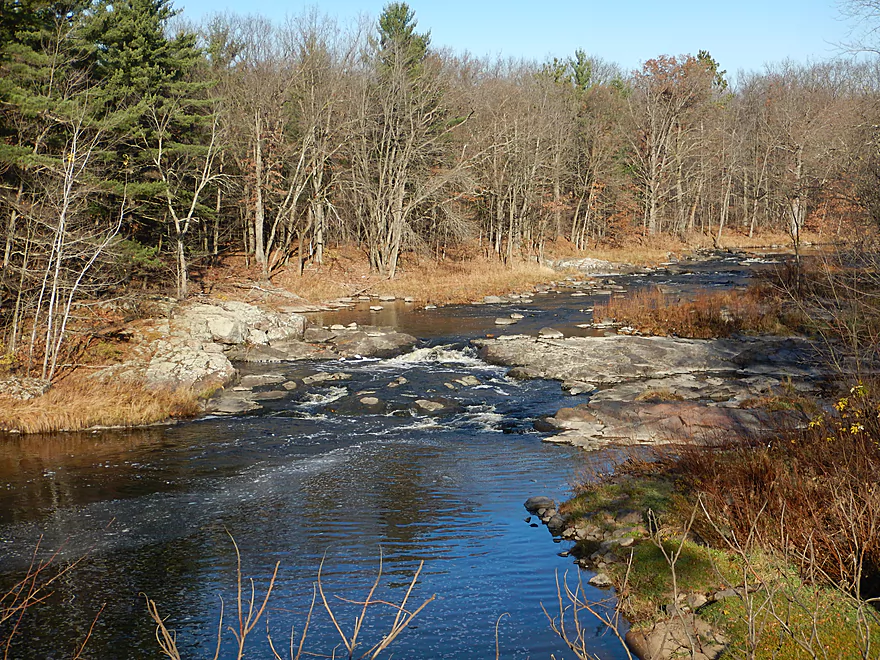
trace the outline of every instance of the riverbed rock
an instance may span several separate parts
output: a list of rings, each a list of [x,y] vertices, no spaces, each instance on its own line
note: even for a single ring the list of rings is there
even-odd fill
[[[437,412],[442,410],[446,407],[443,403],[435,401],[423,399],[417,399],[413,404],[419,411],[429,413]]]
[[[267,373],[265,374],[253,374],[242,376],[239,382],[239,385],[246,388],[251,388],[256,386],[282,384],[286,379],[284,375]]]
[[[398,332],[391,328],[382,328],[371,326],[362,326],[358,329],[344,332],[339,332],[331,342],[333,349],[340,355],[344,357],[367,357],[390,358],[401,354],[413,348],[417,342],[416,338],[409,334]]]
[[[628,264],[616,263],[593,258],[566,258],[568,259],[550,260],[545,260],[545,264],[549,267],[555,270],[576,270],[581,272],[593,274],[615,273],[632,270],[632,266]]]
[[[538,337],[544,339],[563,339],[565,334],[556,329],[548,327],[543,327],[538,332]]]
[[[627,645],[637,657],[647,660],[667,660],[672,658],[685,657],[702,660],[714,660],[720,657],[725,650],[726,638],[708,623],[695,614],[680,612],[671,618],[659,621],[647,629],[632,629],[624,636]]]
[[[221,388],[234,379],[237,372],[227,357],[215,348],[194,340],[181,340],[178,336],[166,340],[160,340],[155,344],[154,353],[144,372],[144,380],[147,386],[172,388],[183,387],[199,391]]]
[[[512,318],[508,317],[499,317],[494,320],[494,325],[505,326],[512,325],[517,323],[517,319]]]
[[[548,529],[553,536],[560,536],[567,526],[567,517],[554,512],[545,522]]]
[[[598,573],[592,577],[588,581],[588,583],[593,586],[599,588],[609,588],[613,586],[613,580],[605,573]]]
[[[222,391],[217,395],[208,401],[206,405],[206,411],[211,413],[235,415],[250,412],[262,408],[255,400],[252,392],[241,392],[230,389]]]
[[[302,378],[302,383],[305,385],[316,385],[347,380],[351,379],[351,374],[344,372],[319,372]]]
[[[317,345],[295,340],[287,340],[279,342],[274,342],[268,346],[249,345],[236,347],[227,350],[226,354],[231,360],[252,363],[274,363],[310,359],[333,359],[339,357],[330,347],[324,344]]]
[[[217,301],[210,304],[198,303],[182,305],[176,309],[171,322],[171,331],[187,334],[189,338],[207,342],[215,342],[228,345],[236,345],[249,342],[251,330],[261,331],[270,342],[291,339],[301,339],[305,326],[305,317],[300,314],[285,313],[268,311],[246,303],[234,301]]]
[[[336,336],[336,332],[319,326],[305,328],[302,338],[304,342],[313,343],[320,343],[329,341]],[[344,330],[344,326],[338,326],[335,331]]]
[[[557,433],[546,440],[594,449],[609,444],[649,443],[656,444],[693,439],[710,442],[731,434],[747,434],[768,429],[772,416],[765,410],[740,407],[750,398],[766,395],[783,378],[790,378],[797,388],[814,386],[824,374],[817,368],[812,345],[807,340],[771,337],[712,340],[625,336],[549,339],[516,336],[504,338],[474,340],[482,357],[493,364],[516,365],[507,375],[516,378],[549,378],[580,383],[577,390],[598,387],[588,404],[565,409],[536,423],[537,430]]]
[[[524,506],[528,512],[534,515],[541,509],[548,509],[557,507],[555,501],[551,498],[544,496],[534,496],[527,499]]]

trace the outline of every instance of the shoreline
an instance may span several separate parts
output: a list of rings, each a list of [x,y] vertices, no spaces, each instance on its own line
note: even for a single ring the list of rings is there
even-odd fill
[[[232,376],[201,382],[172,383],[162,392],[157,391],[154,383],[145,378],[127,377],[127,385],[114,377],[110,379],[117,390],[112,397],[129,401],[129,408],[104,416],[99,410],[108,398],[92,385],[100,381],[94,372],[102,370],[85,363],[91,373],[87,375],[77,370],[62,379],[46,394],[19,403],[7,397],[0,397],[0,426],[6,427],[3,433],[18,434],[29,431],[14,419],[27,415],[40,420],[38,427],[29,432],[60,432],[95,429],[103,427],[128,428],[193,419],[205,413],[206,393],[231,384]],[[469,281],[470,288],[464,302],[458,292],[439,304],[473,304],[483,297],[525,290],[525,285],[532,291],[537,284],[553,283],[575,271],[555,271],[533,264],[526,271],[498,269],[484,282]],[[260,299],[256,302],[262,309],[303,310],[333,310],[349,304],[335,298],[314,305],[280,286],[264,287],[234,286],[232,290],[245,300]],[[115,344],[101,340],[107,351],[142,352],[138,359],[144,360],[144,347],[137,345],[154,342],[169,331],[161,318],[129,324],[118,333],[136,339]],[[407,284],[405,278],[395,281],[387,281],[371,288],[370,301],[393,295],[397,298],[423,302],[417,290],[410,296],[382,293],[383,289],[402,287]],[[194,297],[184,305],[224,304],[229,292],[220,291],[213,297]],[[84,412],[94,408],[94,419],[89,423],[69,418],[71,410],[79,411],[79,417],[90,417]],[[579,272],[581,277],[591,277],[591,272]],[[149,407],[148,411],[140,410],[139,402]],[[169,310],[181,309],[181,305],[174,304]],[[632,267],[617,263],[618,269]],[[615,266],[602,261],[601,266]],[[527,283],[521,280],[525,271]]]

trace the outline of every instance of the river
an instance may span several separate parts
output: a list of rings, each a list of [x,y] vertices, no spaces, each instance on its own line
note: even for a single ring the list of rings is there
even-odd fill
[[[382,560],[384,572],[377,598],[399,601],[420,561],[425,566],[408,604],[413,607],[437,595],[390,647],[395,658],[494,658],[497,622],[500,658],[570,658],[574,655],[551,631],[541,606],[556,607],[556,577],[577,581],[577,569],[544,527],[529,519],[522,502],[534,494],[566,499],[578,478],[611,469],[621,455],[611,450],[587,454],[569,447],[545,444],[531,426],[535,418],[588,399],[564,395],[557,382],[508,380],[505,370],[482,363],[468,346],[468,339],[497,332],[492,319],[519,311],[524,317],[511,331],[533,334],[546,325],[580,335],[595,298],[565,287],[523,304],[458,306],[426,311],[397,303],[376,314],[363,307],[323,315],[316,321],[393,324],[423,340],[414,353],[387,360],[354,360],[245,367],[243,373],[269,372],[292,379],[314,371],[347,372],[350,380],[296,390],[262,402],[263,410],[238,417],[210,417],[174,426],[0,439],[0,588],[21,579],[39,543],[39,557],[58,551],[54,566],[82,559],[52,585],[52,595],[24,615],[13,639],[9,658],[71,658],[100,612],[82,658],[160,658],[144,594],[156,601],[185,658],[212,658],[222,598],[228,618],[235,608],[236,542],[241,554],[243,576],[254,578],[258,596],[264,592],[276,561],[281,564],[265,617],[250,634],[247,658],[271,658],[265,620],[279,649],[287,649],[291,628],[302,631],[322,559],[324,587],[345,631],[350,631],[359,608],[343,601],[364,599]],[[740,285],[752,266],[732,257],[711,265],[613,278],[611,285],[630,288],[652,284],[681,288]],[[318,601],[305,645],[306,651],[330,655],[341,639]],[[388,630],[394,611],[378,604],[362,635],[368,646]],[[595,653],[604,658],[626,658],[617,641],[597,625],[590,627]],[[438,417],[415,416],[407,411],[415,398],[442,398],[449,402],[451,411]],[[387,405],[383,413],[373,415],[346,403],[373,394]],[[235,658],[233,635],[225,631],[220,658]],[[588,596],[600,601],[609,594],[586,586]]]

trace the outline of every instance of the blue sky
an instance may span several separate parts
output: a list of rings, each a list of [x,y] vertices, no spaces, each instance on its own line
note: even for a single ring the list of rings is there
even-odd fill
[[[695,53],[704,48],[732,75],[739,70],[761,70],[765,63],[778,62],[788,58],[802,62],[830,58],[839,52],[835,45],[846,39],[848,25],[841,17],[836,0],[741,0],[733,1],[589,0],[548,3],[447,0],[441,2],[412,0],[409,4],[415,10],[420,30],[431,30],[433,44],[480,56],[486,55],[543,60],[553,56],[566,57],[578,48],[632,70],[645,60],[663,54]],[[287,14],[300,14],[306,7],[318,6],[322,12],[337,18],[343,23],[360,15],[376,17],[386,3],[381,0],[325,0],[319,3],[290,0],[175,0],[174,5],[193,21],[215,11],[249,12],[280,20]]]

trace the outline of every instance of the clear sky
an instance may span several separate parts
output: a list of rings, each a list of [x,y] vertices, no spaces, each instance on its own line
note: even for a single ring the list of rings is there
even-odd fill
[[[842,19],[836,0],[671,0],[592,0],[549,2],[457,0],[413,0],[408,3],[415,11],[420,31],[431,30],[432,44],[479,56],[485,55],[544,60],[555,56],[564,58],[579,48],[621,65],[626,71],[637,68],[644,60],[663,54],[696,54],[697,50],[706,49],[731,75],[740,70],[761,70],[765,64],[790,59],[803,62],[826,59],[838,53],[836,45],[845,40],[849,24]],[[174,0],[174,5],[193,21],[213,12],[228,10],[238,13],[257,13],[272,19],[298,14],[312,6],[344,23],[363,14],[375,19],[386,2],[382,0],[325,0],[319,3],[294,0]]]

